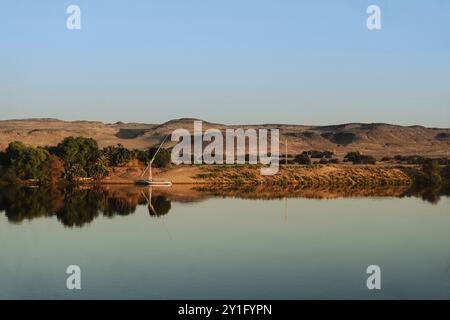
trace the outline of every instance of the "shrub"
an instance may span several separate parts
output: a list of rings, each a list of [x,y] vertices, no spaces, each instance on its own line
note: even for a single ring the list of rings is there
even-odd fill
[[[102,150],[102,154],[105,156],[107,161],[106,164],[110,166],[123,166],[127,164],[127,163],[136,158],[136,154],[132,151],[129,150],[125,148],[120,144],[116,145],[118,146],[109,146],[105,148]]]
[[[98,158],[96,162],[88,166],[87,172],[88,176],[93,178],[97,180],[99,180],[107,176],[109,172],[108,169],[108,159],[103,155]]]
[[[294,159],[296,163],[305,165],[309,165],[311,164],[311,160],[307,154],[303,153],[301,154],[296,156],[295,159]]]
[[[148,151],[138,150],[136,148],[133,152],[135,156],[135,158],[139,161],[143,163],[147,163],[149,160],[149,155]]]
[[[356,152],[349,152],[344,158],[345,161],[350,161],[354,164],[375,164],[376,162],[375,158],[371,156],[367,155],[363,155],[359,152],[358,151]]]
[[[426,158],[418,155],[408,156],[397,155],[393,158],[398,162],[404,162],[408,164],[425,164],[429,159]]]
[[[75,163],[77,164],[74,164],[67,169],[65,169],[65,177],[68,181],[73,182],[74,182],[79,178],[83,178],[87,177],[87,173],[83,167],[82,166],[82,165]]]
[[[80,178],[87,177],[89,172],[92,172],[91,168],[97,161],[101,153],[95,140],[90,138],[78,137],[67,137],[57,145],[56,150],[57,155],[61,158],[64,164],[66,178],[70,181],[74,181],[78,177]]]
[[[315,163],[324,164],[335,164],[339,163],[339,160],[337,158],[329,159],[328,159],[324,157],[325,158],[320,159],[320,161],[319,162],[315,162]]]
[[[373,156],[365,155],[361,155],[360,161],[358,162],[354,162],[354,164],[376,164],[376,160]]]
[[[171,153],[169,149],[167,149],[161,148],[156,155],[156,156],[153,163],[153,167],[160,167],[158,168],[167,167],[171,162]],[[149,152],[149,159],[152,159],[156,152],[158,148],[150,148],[148,154]]]
[[[48,163],[50,155],[44,148],[36,148],[25,146],[22,142],[14,141],[9,144],[3,157],[4,165],[19,179],[37,179],[42,180],[47,176]]]
[[[345,161],[350,161],[352,162],[357,161],[359,160],[361,156],[360,152],[356,151],[357,152],[351,152],[347,153],[345,157],[344,158]]]
[[[440,174],[440,169],[439,162],[436,160],[432,160],[425,162],[422,166],[422,170],[425,175],[425,177],[427,180],[428,184],[434,185],[438,185],[442,184],[442,178]]]
[[[322,151],[314,150],[310,150],[308,151],[304,151],[302,154],[310,156],[310,158],[320,159],[323,158],[328,158],[326,159],[333,158],[331,157],[335,154],[331,151]]]
[[[58,156],[63,160],[66,170],[70,168],[75,165],[81,166],[84,170],[91,162],[95,162],[100,155],[97,143],[94,139],[81,137],[67,137],[61,142],[57,145],[56,151]]]

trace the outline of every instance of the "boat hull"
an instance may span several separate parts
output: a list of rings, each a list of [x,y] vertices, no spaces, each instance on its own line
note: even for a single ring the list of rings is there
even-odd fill
[[[147,186],[171,186],[172,184],[172,182],[170,181],[164,181],[146,180],[138,180],[134,182],[136,185]]]

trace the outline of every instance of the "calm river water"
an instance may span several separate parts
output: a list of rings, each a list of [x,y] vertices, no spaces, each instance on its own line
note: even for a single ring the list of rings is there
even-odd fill
[[[65,193],[62,197],[49,190],[32,189],[1,191],[0,196],[0,299],[37,298],[49,299],[60,298],[217,299],[236,299],[385,298],[450,298],[450,199],[444,196],[432,203],[415,197],[340,197],[333,199],[296,198],[267,200],[230,197],[172,197],[154,193],[149,207],[145,201],[150,195],[136,190],[115,195],[89,190]],[[66,285],[66,267],[77,264],[81,269],[81,290],[67,290]],[[368,290],[366,286],[366,267],[377,264],[381,269],[381,290]]]

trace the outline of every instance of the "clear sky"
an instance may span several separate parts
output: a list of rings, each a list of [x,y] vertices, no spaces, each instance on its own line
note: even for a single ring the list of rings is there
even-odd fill
[[[131,121],[157,123],[179,117],[195,117],[222,123],[272,123],[333,124],[349,122],[384,122],[408,125],[416,124],[450,128],[450,1],[446,0],[226,0],[190,0],[126,1],[100,0],[42,1],[1,0],[0,8],[0,119],[50,117],[70,120]],[[370,32],[366,26],[366,9],[371,3],[381,6],[382,30]],[[81,7],[81,30],[69,31],[66,27],[66,7],[74,3]]]

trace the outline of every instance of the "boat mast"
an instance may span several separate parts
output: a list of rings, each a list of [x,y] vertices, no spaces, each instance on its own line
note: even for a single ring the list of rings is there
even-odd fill
[[[161,144],[159,146],[157,150],[150,161],[145,169],[141,174],[141,178],[144,176],[147,171],[148,171],[148,180],[151,181],[152,181],[152,175],[151,168],[152,164],[156,157],[156,156],[160,150],[162,146],[165,142],[168,136],[169,135],[166,135],[163,140]]]

